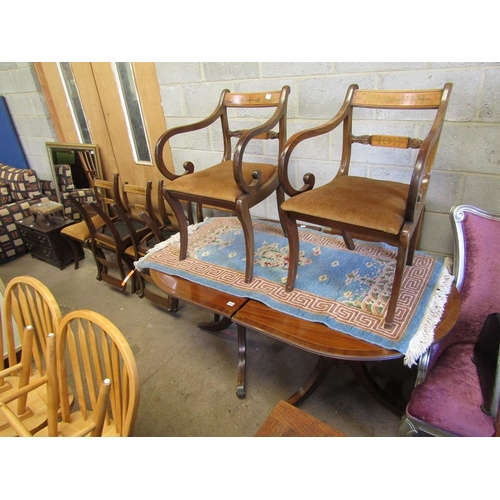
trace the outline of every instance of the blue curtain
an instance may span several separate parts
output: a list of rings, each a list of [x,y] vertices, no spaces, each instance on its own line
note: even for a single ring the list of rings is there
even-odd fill
[[[0,163],[2,163],[13,167],[25,169],[26,168],[30,168],[13,122],[4,96],[0,96]]]

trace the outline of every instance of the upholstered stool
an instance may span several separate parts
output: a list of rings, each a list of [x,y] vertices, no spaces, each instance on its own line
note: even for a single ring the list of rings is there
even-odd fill
[[[254,437],[346,437],[346,434],[343,433],[292,405],[284,401],[280,401],[272,411],[257,432]]]
[[[64,208],[62,204],[56,202],[50,201],[45,201],[32,205],[30,208],[30,210],[33,215],[34,222],[36,222],[38,215],[43,215],[48,225],[52,225],[51,224],[50,216],[58,212],[59,212],[64,219]]]

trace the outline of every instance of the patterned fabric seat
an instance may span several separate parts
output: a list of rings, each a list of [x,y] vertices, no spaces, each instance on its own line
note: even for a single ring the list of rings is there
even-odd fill
[[[75,220],[81,220],[80,214],[71,202],[68,196],[71,195],[83,204],[88,204],[96,200],[92,188],[86,188],[76,189],[70,165],[65,164],[55,165],[57,181],[62,198],[62,202],[64,207],[64,215],[69,218]],[[53,181],[45,180],[41,180],[41,186],[43,194],[49,197],[53,201],[57,201],[57,193]]]
[[[17,230],[15,223],[31,215],[31,206],[42,202],[52,201],[57,202],[57,193],[53,181],[45,180],[39,180],[36,171],[29,169],[20,169],[6,165],[0,163],[0,264],[23,254],[27,251],[20,234]],[[95,200],[92,188],[76,189],[74,184],[70,165],[56,165],[57,182],[63,199],[64,215],[69,218],[76,220],[81,220],[80,214],[71,203],[68,197],[70,193],[82,203],[89,203]]]

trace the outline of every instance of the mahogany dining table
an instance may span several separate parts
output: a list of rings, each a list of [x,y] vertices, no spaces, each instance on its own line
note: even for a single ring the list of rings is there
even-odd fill
[[[236,297],[209,287],[192,282],[183,278],[150,269],[151,276],[156,285],[173,299],[187,301],[213,313],[213,320],[198,324],[198,327],[210,331],[221,331],[233,323],[237,326],[238,340],[238,352],[237,397],[245,398],[246,334],[247,328],[268,336],[319,356],[316,366],[302,386],[286,400],[290,404],[297,405],[311,395],[324,379],[335,362],[347,362],[356,377],[365,389],[394,413],[399,414],[405,410],[392,395],[382,389],[372,376],[366,365],[367,361],[385,361],[404,357],[399,351],[386,349],[340,332],[321,324],[301,319],[273,309],[256,300],[242,297]],[[434,332],[434,343],[440,341],[453,327],[458,317],[460,309],[460,295],[454,284],[449,295],[441,318]]]

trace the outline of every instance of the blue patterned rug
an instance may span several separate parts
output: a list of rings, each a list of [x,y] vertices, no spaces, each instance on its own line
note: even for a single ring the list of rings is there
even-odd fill
[[[432,342],[435,328],[442,314],[453,279],[450,273],[450,259],[436,257],[420,252],[416,253],[413,266],[406,269],[394,322],[391,328],[384,328],[384,316],[392,285],[395,266],[395,249],[383,244],[357,242],[356,251],[348,251],[341,238],[312,230],[300,229],[300,257],[298,275],[294,290],[288,294],[284,288],[288,265],[288,244],[279,224],[254,220],[256,256],[252,283],[244,283],[245,263],[245,250],[244,237],[239,221],[234,217],[220,217],[206,220],[200,224],[189,227],[188,258],[183,261],[178,261],[179,241],[178,234],[158,245],[135,265],[139,270],[150,268],[181,277],[235,296],[252,298],[260,301],[272,308],[303,319],[323,323],[329,327],[388,349],[394,349],[405,355],[405,365],[412,366]]]

